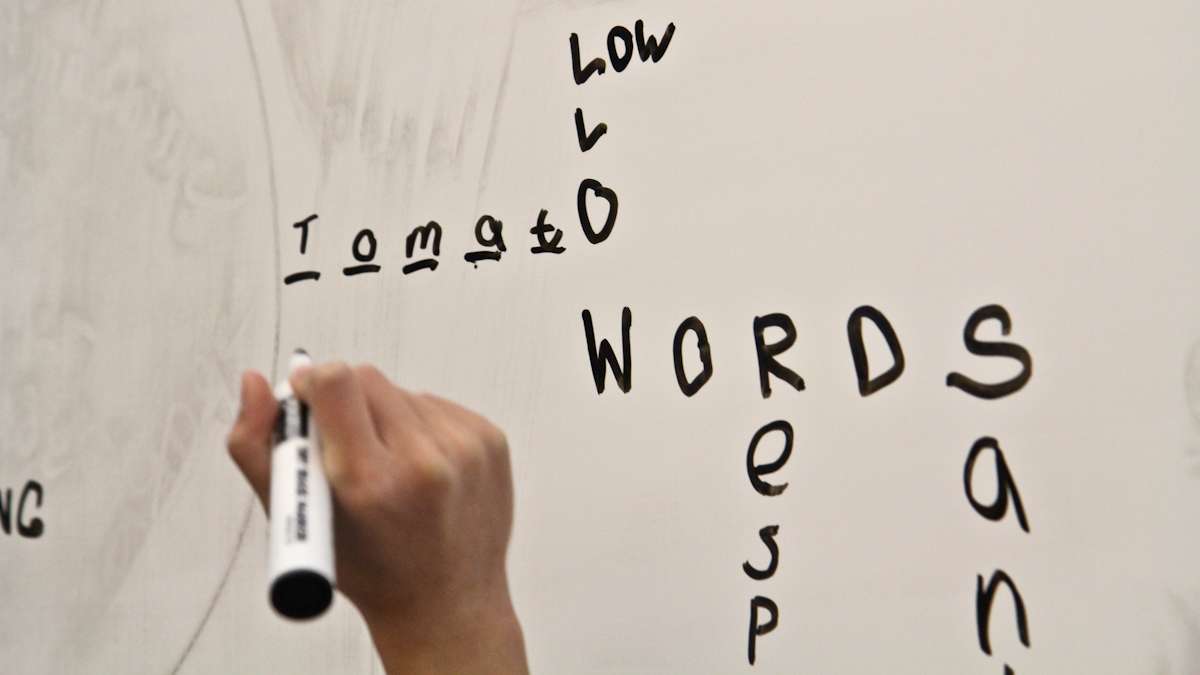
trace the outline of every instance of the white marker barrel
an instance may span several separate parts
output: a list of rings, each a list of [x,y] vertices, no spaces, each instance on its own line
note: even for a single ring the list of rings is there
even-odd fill
[[[271,457],[268,576],[270,580],[270,603],[280,615],[293,619],[305,619],[320,616],[331,604],[336,581],[334,567],[331,499],[328,483],[323,469],[317,432],[307,405],[295,397],[288,380],[284,380],[274,389],[279,408]],[[289,374],[311,362],[306,353],[298,350],[289,363]]]

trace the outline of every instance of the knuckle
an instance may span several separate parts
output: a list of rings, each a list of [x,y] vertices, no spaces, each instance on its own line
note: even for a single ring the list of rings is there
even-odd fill
[[[388,379],[376,366],[366,363],[355,366],[354,371],[361,379],[372,382],[379,383],[387,383]]]
[[[492,454],[507,454],[508,450],[508,441],[505,432],[496,425],[488,421],[484,420],[479,433],[482,439],[484,447]]]
[[[349,473],[343,476],[339,484],[339,499],[353,510],[358,511],[375,509],[384,505],[390,492],[387,487],[389,475],[384,474],[373,476],[368,480],[364,479],[356,474]]]
[[[240,427],[236,427],[229,432],[226,438],[226,444],[229,454],[236,460],[240,462],[249,444],[247,434]]]
[[[440,412],[444,410],[443,401],[441,398],[429,392],[421,391],[423,392],[412,392],[409,394],[415,401],[420,409],[431,410],[435,410]]]
[[[448,493],[455,483],[456,473],[452,465],[443,458],[433,453],[423,453],[412,458],[411,467],[411,475],[414,489],[424,496],[440,496]]]
[[[317,392],[340,388],[350,381],[354,374],[350,367],[345,362],[339,361],[329,362],[315,368],[312,374],[313,389]]]
[[[463,442],[454,444],[449,454],[455,466],[459,468],[464,474],[474,475],[486,464],[489,458],[487,448],[480,442]]]
[[[386,467],[377,466],[369,467],[360,461],[348,461],[344,456],[331,461],[326,460],[324,468],[331,487],[336,494],[339,502],[354,512],[364,512],[373,510],[383,505],[387,495],[389,482],[392,476]]]
[[[354,374],[358,379],[364,391],[370,396],[379,397],[383,400],[392,400],[397,393],[402,393],[383,372],[373,365],[369,364],[360,364],[354,368]]]
[[[417,460],[435,459],[441,456],[442,450],[442,439],[430,432],[422,431],[415,431],[408,438],[403,449],[405,454]]]
[[[352,477],[345,462],[339,454],[332,451],[327,447],[322,450],[323,458],[323,468],[327,481],[336,486],[349,485],[353,483]]]

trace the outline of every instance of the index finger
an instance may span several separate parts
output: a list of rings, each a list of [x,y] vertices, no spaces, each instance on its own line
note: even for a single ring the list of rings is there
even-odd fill
[[[366,474],[370,457],[384,449],[370,414],[362,384],[354,371],[343,362],[333,362],[312,367],[297,373],[290,380],[296,395],[311,406],[322,442],[323,462],[331,484],[338,486],[360,479]]]

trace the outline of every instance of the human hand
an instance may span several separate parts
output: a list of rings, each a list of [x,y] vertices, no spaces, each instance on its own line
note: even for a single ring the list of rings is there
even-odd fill
[[[508,446],[503,433],[486,419],[454,403],[429,394],[415,394],[395,386],[374,367],[327,363],[295,373],[290,380],[296,395],[310,405],[321,437],[322,456],[333,499],[337,587],[361,612],[388,673],[527,673],[522,632],[508,592],[505,558],[512,525],[512,485]],[[266,509],[269,502],[271,432],[277,405],[266,379],[251,370],[242,376],[242,408],[228,438],[228,450]]]

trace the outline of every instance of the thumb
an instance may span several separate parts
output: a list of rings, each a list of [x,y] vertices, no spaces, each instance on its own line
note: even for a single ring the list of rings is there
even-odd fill
[[[277,412],[277,404],[267,381],[256,371],[245,371],[241,379],[241,406],[238,417],[227,439],[228,451],[262,504],[264,510],[268,510],[268,497],[270,474],[270,453],[271,431]]]

